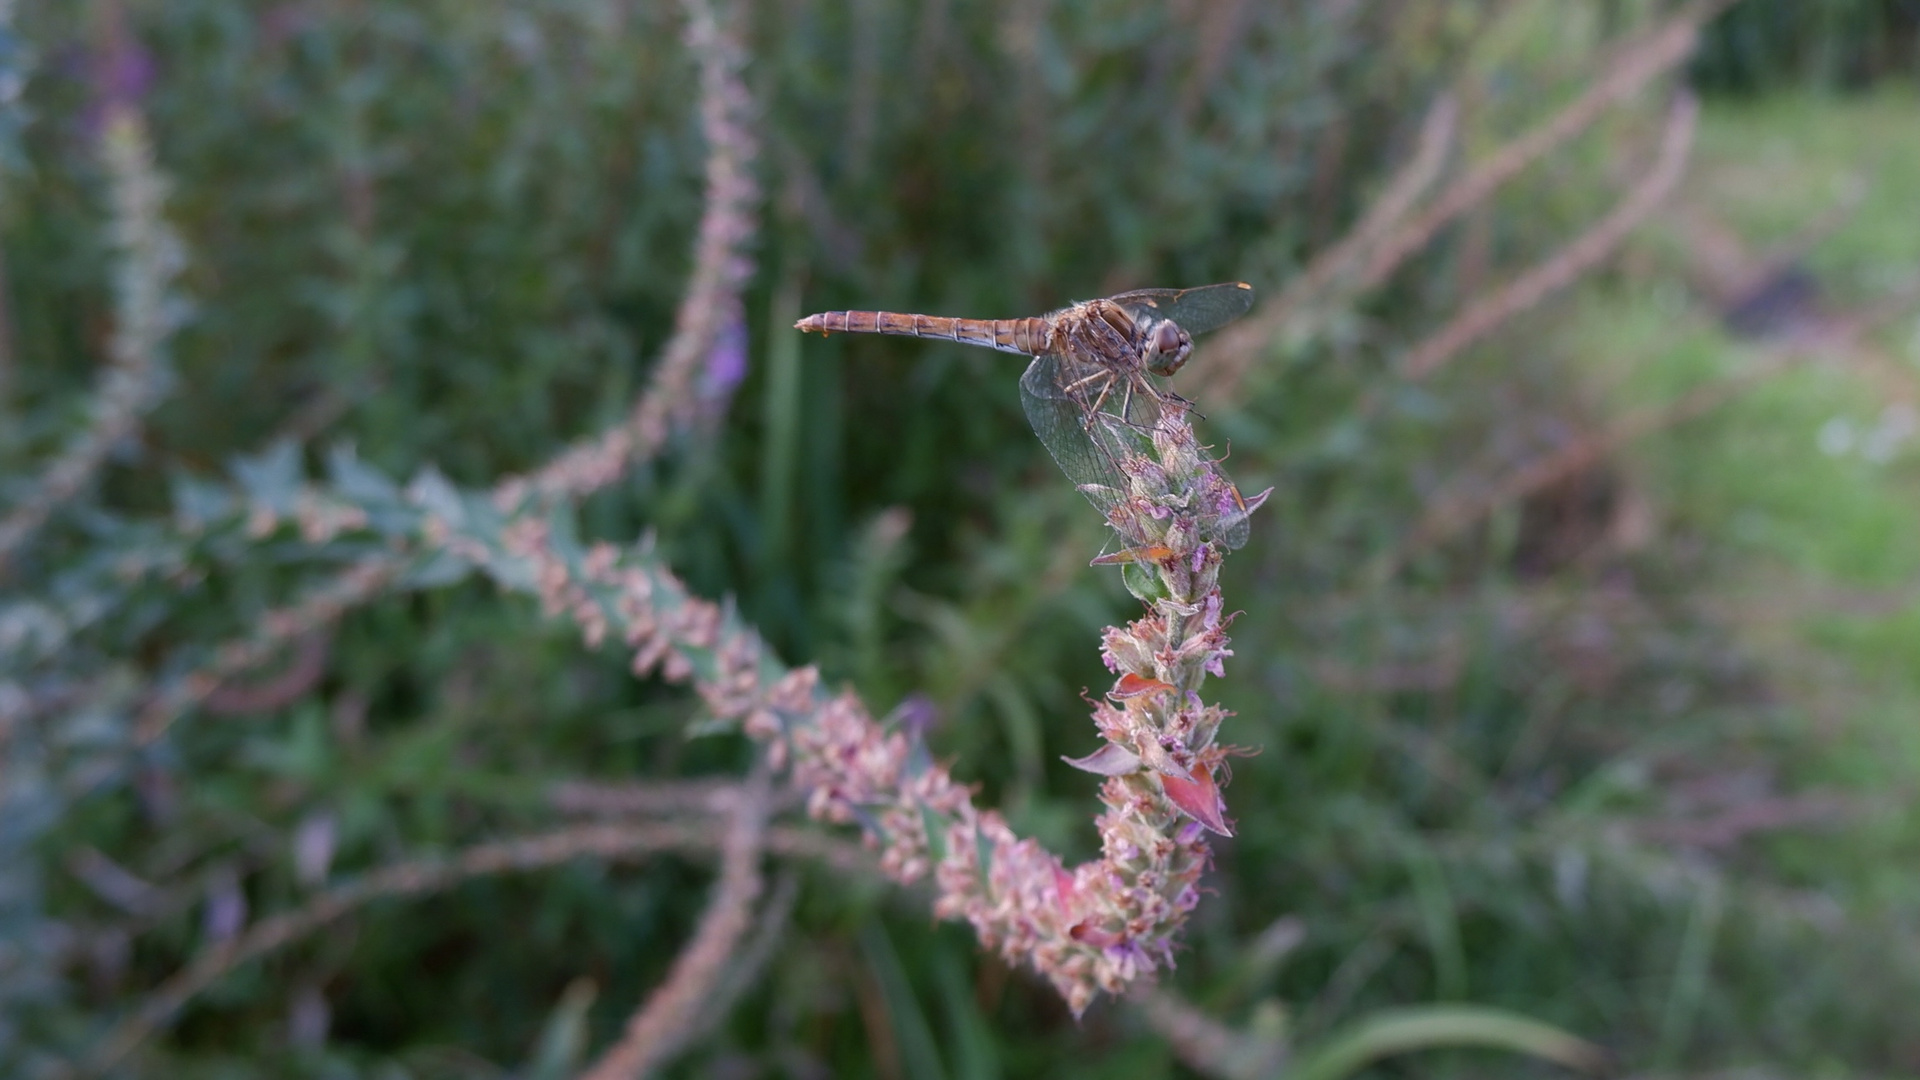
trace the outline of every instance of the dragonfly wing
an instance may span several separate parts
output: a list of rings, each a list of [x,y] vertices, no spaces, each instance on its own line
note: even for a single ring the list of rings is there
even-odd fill
[[[1144,289],[1119,294],[1110,298],[1114,302],[1163,319],[1169,319],[1193,335],[1209,332],[1237,319],[1251,309],[1254,297],[1252,287],[1245,283],[1230,282],[1186,289]]]
[[[1054,353],[1036,356],[1021,379],[1022,403],[1031,426],[1063,472],[1104,514],[1125,497],[1131,487],[1120,461],[1151,450],[1150,430],[1160,417],[1160,403],[1150,388],[1102,366],[1064,354]]]
[[[1153,457],[1152,432],[1167,408],[1181,407],[1162,398],[1141,373],[1118,371],[1070,354],[1045,354],[1036,356],[1021,379],[1022,402],[1032,428],[1069,479],[1106,516],[1133,491],[1133,483],[1122,463],[1133,457]],[[1239,509],[1218,519],[1209,538],[1232,550],[1244,546],[1249,537],[1250,506],[1235,492],[1233,498]]]

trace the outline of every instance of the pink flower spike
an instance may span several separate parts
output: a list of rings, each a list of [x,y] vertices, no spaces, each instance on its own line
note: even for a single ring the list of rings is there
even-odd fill
[[[1234,836],[1224,816],[1224,802],[1214,781],[1211,769],[1203,763],[1195,766],[1190,779],[1182,779],[1164,774],[1160,776],[1164,791],[1172,802],[1196,821],[1217,834],[1227,837]]]

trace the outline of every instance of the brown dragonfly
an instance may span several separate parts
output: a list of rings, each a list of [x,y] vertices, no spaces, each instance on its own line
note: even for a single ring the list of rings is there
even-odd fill
[[[1075,304],[1042,316],[999,320],[971,319],[872,311],[835,311],[807,316],[794,325],[803,332],[868,333],[936,339],[987,347],[1034,357],[1020,381],[1023,406],[1032,428],[1063,471],[1104,515],[1110,515],[1131,488],[1120,462],[1151,450],[1151,430],[1169,410],[1187,410],[1190,403],[1156,384],[1153,376],[1170,376],[1185,364],[1193,348],[1192,336],[1215,329],[1248,312],[1254,298],[1250,284],[1232,282],[1186,289],[1144,289]],[[1235,549],[1245,543],[1247,528],[1244,514],[1230,523],[1216,539]]]

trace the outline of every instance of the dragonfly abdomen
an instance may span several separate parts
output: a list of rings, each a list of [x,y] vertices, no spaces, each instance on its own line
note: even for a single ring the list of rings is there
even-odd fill
[[[987,320],[941,317],[916,314],[857,310],[828,312],[807,316],[794,325],[803,332],[834,333],[868,333],[945,340],[1029,355],[1044,351],[1048,335],[1048,323],[1038,318]]]

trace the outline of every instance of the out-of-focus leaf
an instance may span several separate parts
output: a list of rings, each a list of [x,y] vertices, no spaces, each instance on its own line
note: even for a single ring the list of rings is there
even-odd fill
[[[1498,1009],[1447,1005],[1381,1011],[1303,1050],[1283,1075],[1288,1080],[1342,1080],[1380,1059],[1407,1053],[1444,1048],[1484,1048],[1523,1054],[1589,1073],[1605,1069],[1609,1058],[1601,1048],[1553,1026]]]
[[[900,1054],[900,1064],[906,1075],[929,1080],[943,1080],[947,1075],[932,1028],[909,981],[890,937],[877,921],[869,921],[862,926],[859,933],[862,954],[882,996],[893,1040]]]

